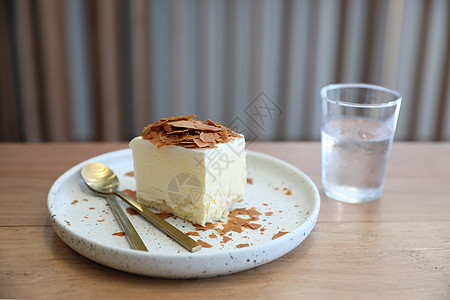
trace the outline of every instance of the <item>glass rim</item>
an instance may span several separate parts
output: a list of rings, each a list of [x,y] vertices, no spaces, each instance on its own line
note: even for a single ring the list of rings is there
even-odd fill
[[[327,85],[322,88],[320,94],[323,101],[324,98],[328,102],[344,106],[348,106],[365,108],[386,107],[394,106],[402,101],[402,96],[398,91],[380,86],[372,84],[360,83],[335,83]],[[339,89],[341,88],[357,88],[377,90],[393,95],[396,99],[390,101],[378,103],[369,104],[365,103],[356,103],[343,100],[333,100],[327,97],[327,91]]]

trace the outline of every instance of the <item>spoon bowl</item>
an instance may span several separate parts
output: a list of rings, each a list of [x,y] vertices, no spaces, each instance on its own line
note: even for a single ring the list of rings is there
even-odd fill
[[[142,240],[122,209],[112,193],[117,187],[119,183],[118,179],[112,171],[104,165],[99,163],[93,163],[85,166],[81,169],[81,176],[83,180],[88,188],[106,199],[120,225],[125,232],[128,241],[134,250],[148,251]]]
[[[81,171],[81,175],[84,181],[89,188],[94,191],[100,193],[105,194],[109,194],[113,193],[118,187],[119,181],[115,173],[110,169],[106,166],[100,163],[91,163],[84,166]]]

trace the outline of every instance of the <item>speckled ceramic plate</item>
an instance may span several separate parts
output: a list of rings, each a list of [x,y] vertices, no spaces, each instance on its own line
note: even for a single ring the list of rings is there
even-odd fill
[[[100,162],[110,167],[119,177],[121,190],[135,190],[135,180],[129,173],[133,168],[131,149],[125,149],[104,154],[85,161],[71,168],[58,178],[49,191],[48,205],[52,226],[61,239],[69,246],[82,255],[101,264],[124,271],[149,276],[168,278],[198,278],[225,275],[249,269],[267,263],[280,257],[295,248],[309,235],[315,224],[319,213],[320,199],[316,186],[305,174],[290,164],[267,155],[247,150],[247,175],[249,182],[246,187],[244,201],[235,204],[234,208],[255,208],[260,214],[252,223],[262,226],[256,229],[246,228],[240,233],[232,231],[221,237],[220,230],[227,221],[226,218],[213,229],[199,231],[190,223],[178,218],[170,217],[165,219],[184,232],[198,232],[199,236],[190,236],[194,239],[200,239],[212,246],[192,254],[154,227],[139,215],[127,214],[150,252],[144,252],[131,249],[125,236],[117,235],[122,231],[105,199],[94,195],[88,191],[80,179],[80,168],[89,162]],[[120,201],[124,211],[129,206]]]

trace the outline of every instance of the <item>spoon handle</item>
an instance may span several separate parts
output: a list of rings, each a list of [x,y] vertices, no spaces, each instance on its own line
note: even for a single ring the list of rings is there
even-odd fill
[[[140,214],[149,221],[155,226],[162,231],[171,237],[188,250],[194,252],[201,250],[201,245],[197,242],[160,217],[156,214],[151,211],[144,206],[138,203],[133,199],[126,194],[120,191],[116,190],[114,193],[121,198]]]
[[[106,194],[108,195],[103,195],[106,199],[125,233],[128,240],[132,248],[136,250],[147,251],[148,250],[135,229],[122,209],[113,194]]]

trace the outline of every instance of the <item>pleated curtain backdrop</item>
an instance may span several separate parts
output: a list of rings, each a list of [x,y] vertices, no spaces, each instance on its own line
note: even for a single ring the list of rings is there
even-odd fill
[[[368,0],[228,1],[100,0],[96,1],[48,0],[36,1],[22,0],[10,1],[0,0],[0,78],[1,120],[0,141],[125,141],[139,134],[144,126],[161,118],[172,115],[196,114],[201,119],[212,119],[244,132],[250,140],[318,140],[320,136],[320,87],[333,82],[363,82],[381,85],[399,90],[404,97],[396,136],[397,140],[450,140],[450,0]]]

